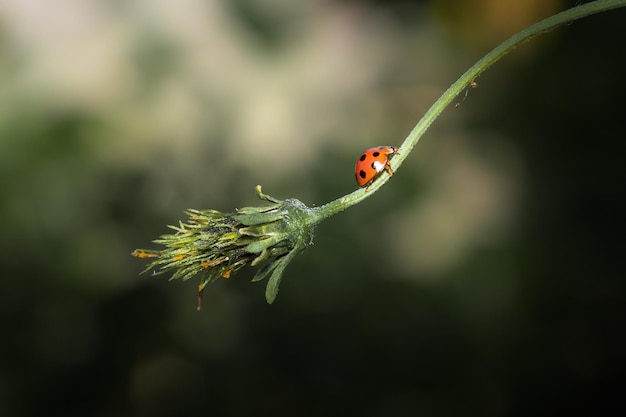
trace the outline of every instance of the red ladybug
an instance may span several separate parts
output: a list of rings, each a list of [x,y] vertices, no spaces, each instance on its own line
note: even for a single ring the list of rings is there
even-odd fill
[[[399,154],[394,146],[380,146],[363,151],[363,153],[356,162],[355,171],[355,176],[357,184],[361,187],[369,186],[384,170],[391,176],[393,172],[389,164],[392,155]]]

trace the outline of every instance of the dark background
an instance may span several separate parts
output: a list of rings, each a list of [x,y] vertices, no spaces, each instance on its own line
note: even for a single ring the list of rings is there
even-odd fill
[[[138,275],[146,263],[129,255],[134,248],[147,247],[190,207],[226,210],[256,204],[253,189],[259,182],[268,194],[317,206],[354,190],[353,163],[362,150],[377,145],[399,145],[426,109],[470,65],[517,30],[574,4],[560,1],[462,2],[429,1],[221,2],[66,2],[65,7],[13,0],[0,11],[0,260],[0,416],[360,415],[365,416],[445,416],[612,415],[626,410],[626,335],[624,227],[626,56],[625,10],[593,16],[555,30],[524,45],[486,72],[457,108],[447,109],[386,186],[366,201],[322,223],[316,231],[315,243],[287,267],[276,303],[270,306],[264,300],[264,283],[248,283],[254,271],[246,270],[206,288],[202,312],[195,311],[197,280],[184,283]]]

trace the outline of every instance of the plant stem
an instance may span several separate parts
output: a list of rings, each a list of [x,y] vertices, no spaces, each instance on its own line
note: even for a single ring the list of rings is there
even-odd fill
[[[479,75],[500,59],[523,43],[539,35],[547,32],[561,25],[601,12],[626,6],[626,0],[598,0],[572,8],[547,18],[517,33],[499,45],[466,71],[456,82],[451,85],[423,116],[398,149],[399,153],[391,161],[391,167],[394,171],[398,169],[428,128],[447,106],[460,94],[474,82]],[[324,205],[313,209],[309,221],[311,223],[317,223],[360,202],[370,196],[389,180],[390,175],[381,175],[381,177],[368,187],[359,189]]]

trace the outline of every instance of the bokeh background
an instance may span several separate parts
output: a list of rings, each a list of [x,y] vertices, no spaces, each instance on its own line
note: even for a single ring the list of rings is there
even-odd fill
[[[439,118],[390,182],[365,202],[324,222],[317,228],[315,243],[287,267],[276,304],[268,306],[264,299],[264,283],[250,283],[252,269],[207,287],[202,312],[196,312],[197,281],[168,282],[166,277],[138,276],[146,263],[129,255],[134,248],[147,247],[190,207],[229,210],[258,203],[252,189],[260,183],[268,194],[318,206],[354,190],[353,165],[362,150],[375,145],[399,145],[424,112],[455,79],[485,53],[516,31],[578,2],[561,0],[391,1],[188,0],[62,1],[0,0],[0,398],[0,416],[116,416],[265,415],[454,416],[603,415],[626,410],[626,264],[624,253],[625,189],[626,9],[600,14],[563,27],[523,45],[479,78],[477,86]]]

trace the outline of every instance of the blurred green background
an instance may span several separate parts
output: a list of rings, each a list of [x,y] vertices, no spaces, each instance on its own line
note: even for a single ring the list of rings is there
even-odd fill
[[[459,107],[446,110],[391,181],[367,201],[324,222],[317,230],[315,243],[287,267],[276,304],[266,305],[263,283],[248,283],[254,271],[246,270],[206,288],[202,312],[196,312],[197,280],[184,283],[138,275],[146,263],[130,256],[183,218],[186,207],[226,210],[258,204],[253,189],[257,183],[276,198],[298,198],[309,206],[320,205],[354,190],[353,162],[364,149],[377,145],[399,145],[428,107],[467,68],[511,33],[577,2],[556,0],[403,1],[173,0],[146,1],[10,0],[0,3],[0,263],[0,416],[117,416],[262,415],[457,416],[602,415],[626,409],[626,263],[624,259],[626,58],[626,9],[600,14],[561,28],[524,45],[484,74]]]

